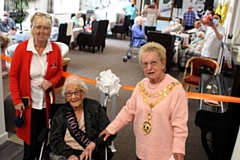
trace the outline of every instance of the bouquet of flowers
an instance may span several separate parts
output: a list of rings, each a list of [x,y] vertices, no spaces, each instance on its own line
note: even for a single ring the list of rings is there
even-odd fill
[[[5,49],[7,48],[10,42],[11,41],[9,36],[7,35],[0,35],[0,44],[1,54],[4,54]]]

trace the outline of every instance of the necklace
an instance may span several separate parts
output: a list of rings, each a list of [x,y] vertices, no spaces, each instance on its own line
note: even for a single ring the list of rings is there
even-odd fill
[[[169,84],[161,91],[157,93],[149,94],[146,90],[144,86],[143,82],[140,82],[138,87],[141,94],[146,104],[149,106],[150,110],[148,114],[147,115],[147,119],[142,125],[142,129],[145,135],[151,132],[152,125],[151,125],[150,121],[152,118],[152,109],[160,102],[172,91],[175,86],[179,84],[179,82],[173,82]],[[151,95],[150,98],[153,98],[158,97],[158,99],[154,102],[150,102],[148,98],[149,96],[150,95]],[[151,97],[152,96],[154,97]]]
[[[150,81],[148,82],[148,86],[150,89],[154,89],[158,87],[160,83],[160,82],[156,85],[154,87],[150,87]]]
[[[150,87],[150,80],[148,83],[148,87],[151,89],[156,89],[165,77],[166,74],[163,74],[163,76],[160,81],[161,82],[157,83],[158,84],[153,87]]]

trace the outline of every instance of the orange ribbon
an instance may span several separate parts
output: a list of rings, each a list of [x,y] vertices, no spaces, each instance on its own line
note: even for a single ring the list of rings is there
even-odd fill
[[[191,92],[186,92],[189,99],[195,99],[199,100],[201,99],[205,100],[209,100],[225,102],[240,103],[240,98],[236,97],[220,95],[207,94],[203,93]],[[95,86],[96,82],[96,81],[82,76],[78,76],[87,83],[94,84]],[[126,90],[133,91],[135,87],[136,86],[122,86],[121,88]],[[2,55],[1,56],[2,59],[7,61],[11,61],[12,58]],[[72,73],[67,72],[63,72],[62,76],[65,77],[69,77],[67,76],[72,75]]]

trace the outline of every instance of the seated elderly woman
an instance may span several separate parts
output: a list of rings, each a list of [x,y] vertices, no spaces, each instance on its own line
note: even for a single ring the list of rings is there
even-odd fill
[[[94,15],[93,14],[90,18],[89,24],[87,24],[84,28],[85,32],[92,32],[92,22],[97,20],[96,16]]]
[[[146,37],[144,28],[143,24],[143,20],[141,16],[139,16],[135,18],[135,23],[132,27],[132,45],[136,47],[139,47],[145,44],[146,42],[147,37]]]
[[[197,37],[192,41],[191,41],[190,45],[186,45],[186,50],[184,50],[182,55],[180,55],[180,57],[179,66],[180,70],[184,70],[186,63],[189,59],[193,57],[200,56],[201,52],[204,42],[204,37],[205,35],[203,31],[199,31],[198,33],[197,31]]]
[[[72,21],[74,22],[74,28],[83,28],[84,24],[84,21],[82,17],[81,18],[81,13],[79,10],[76,14],[76,16],[72,17]]]
[[[171,32],[180,32],[184,29],[183,28],[180,22],[180,19],[176,18],[178,19],[175,19],[173,23],[171,25]]]
[[[88,89],[84,81],[76,76],[72,75],[67,77],[63,87],[62,94],[65,99],[66,99],[67,103],[60,108],[58,110],[53,117],[50,132],[50,146],[52,150],[55,157],[60,157],[64,159],[78,159],[82,160],[83,159],[88,160],[92,159],[96,160],[100,160],[104,159],[103,154],[105,146],[110,144],[115,137],[116,136],[112,136],[109,141],[103,141],[103,137],[99,137],[99,133],[106,128],[106,127],[110,122],[104,110],[99,102],[93,99],[85,98]],[[112,155],[107,156],[114,156],[109,148],[108,153]]]

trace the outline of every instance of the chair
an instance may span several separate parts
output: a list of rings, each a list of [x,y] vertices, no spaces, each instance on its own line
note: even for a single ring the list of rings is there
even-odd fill
[[[93,21],[92,24],[92,31],[91,33],[87,32],[80,32],[77,37],[77,43],[81,52],[83,46],[83,49],[86,46],[92,47],[92,53],[96,52],[95,51],[95,47],[98,47],[98,51],[99,50],[101,46],[101,51],[103,51],[105,47],[105,42],[107,33],[107,29],[109,21],[107,20],[102,20],[98,21]]]
[[[66,78],[65,77],[61,77],[60,81],[55,85],[55,90],[56,92],[60,92],[61,91]],[[68,65],[70,61],[70,58],[64,58],[62,61],[63,71],[66,72],[67,70]]]
[[[57,160],[65,159],[64,157],[60,155],[61,156],[53,156],[52,151],[50,147],[50,141],[49,143],[50,133],[49,135],[50,129],[52,124],[51,123],[52,118],[53,120],[54,115],[58,110],[58,109],[64,105],[65,105],[64,103],[62,104],[52,103],[49,112],[49,128],[45,127],[41,132],[37,139],[37,142],[42,143],[39,158],[39,160],[52,159],[59,159]],[[110,148],[112,151],[110,144],[112,143],[106,143],[105,150],[105,157],[104,159],[106,160],[111,159],[109,158],[107,153]],[[102,106],[105,111],[106,111],[106,106]],[[12,105],[11,101],[8,100],[8,103],[9,101]],[[111,152],[113,152],[117,151],[115,150]],[[111,155],[114,156],[114,155],[115,154]],[[10,95],[9,97],[11,98]]]
[[[133,37],[133,35],[131,27],[129,27],[130,35],[130,42],[128,51],[127,51],[125,56],[123,57],[123,61],[126,62],[128,61],[126,60],[131,58],[133,53],[132,50],[135,48],[139,48],[142,46],[135,46],[133,45],[133,41],[136,39],[140,39],[141,40],[142,39],[147,40],[145,38],[135,37]],[[137,52],[136,54],[138,54]]]
[[[123,34],[125,40],[125,35],[128,31],[128,29],[130,21],[130,15],[125,15],[123,24],[116,24],[111,30],[113,37],[117,38],[115,37],[117,37],[117,34],[121,34],[121,38],[122,40],[122,36]]]
[[[59,33],[58,37],[57,42],[61,42],[67,44],[65,45],[69,46],[71,38],[71,35],[68,36],[66,35],[67,31],[68,23],[61,23],[59,27]]]
[[[84,22],[84,26],[86,26],[86,14],[81,13],[81,17],[82,17]],[[70,16],[71,20],[73,16],[74,17],[76,14],[75,13],[71,13],[71,18]]]
[[[67,58],[68,56],[69,48],[70,47],[65,44],[61,42],[56,42],[55,41],[56,45],[57,43],[60,49],[62,54],[62,58]]]
[[[203,66],[207,66],[209,67],[208,70],[209,70],[208,72],[212,74],[218,74],[220,68],[218,63],[214,60],[209,58],[197,57],[192,57],[192,58],[188,60],[186,64],[184,73],[183,77],[182,82],[183,87],[187,86],[186,91],[189,91],[190,89],[190,87],[198,88],[199,86],[200,79],[201,75],[201,70]],[[187,71],[190,67],[190,72],[191,73],[187,74]]]
[[[177,36],[165,33],[162,33],[158,31],[149,31],[147,37],[148,37],[147,40],[149,42],[156,42],[160,44],[164,47],[165,47],[166,51],[166,72],[169,72],[171,68],[172,68],[174,63],[173,61],[173,57],[175,52],[174,45],[176,37]]]

